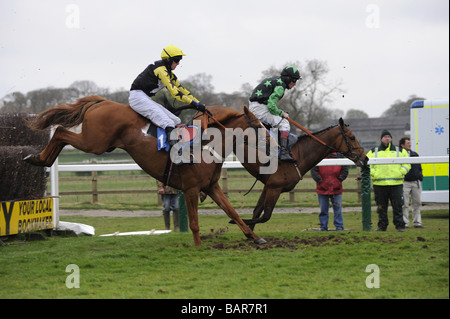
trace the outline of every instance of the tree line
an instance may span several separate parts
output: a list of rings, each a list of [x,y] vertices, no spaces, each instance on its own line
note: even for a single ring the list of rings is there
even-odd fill
[[[329,69],[326,62],[314,59],[303,62],[297,61],[290,61],[280,66],[273,66],[262,72],[259,82],[268,77],[280,74],[282,69],[285,65],[295,65],[301,71],[302,81],[280,101],[279,107],[290,114],[291,118],[307,127],[328,120],[336,119],[340,117],[349,118],[368,118],[368,114],[361,110],[355,109],[348,110],[346,114],[341,110],[328,107],[333,101],[345,95],[345,90],[342,88],[343,84],[339,81],[330,81],[329,76]],[[73,82],[68,88],[55,88],[51,87],[34,90],[27,93],[15,92],[6,95],[0,101],[0,113],[38,113],[52,106],[67,102],[73,102],[79,98],[90,95],[99,95],[107,99],[121,103],[128,104],[129,91],[124,89],[111,92],[108,88],[99,87],[96,83],[87,80]],[[200,73],[182,80],[181,83],[206,105],[223,105],[237,109],[241,108],[243,104],[248,105],[248,99],[254,86],[244,83],[239,91],[231,93],[216,93],[212,81],[212,76],[205,73]],[[406,101],[396,100],[387,110],[383,112],[382,116],[390,116],[409,115],[409,111],[411,102],[418,99],[424,99],[412,94]],[[158,102],[164,105],[169,104],[173,107],[181,106],[180,102],[174,99],[167,90],[161,90],[154,98]]]

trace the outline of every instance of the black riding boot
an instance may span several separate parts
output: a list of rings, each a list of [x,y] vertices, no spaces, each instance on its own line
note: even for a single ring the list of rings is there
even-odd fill
[[[171,148],[172,147],[178,142],[178,140],[176,136],[174,139],[171,139],[171,134],[174,129],[173,127],[166,127],[165,130],[168,142]]]
[[[295,159],[291,156],[289,151],[288,148],[288,139],[286,138],[280,138],[280,154],[279,156],[280,160],[285,161],[291,162],[295,162]]]
[[[182,154],[182,150],[180,147],[176,153],[172,153],[171,150],[179,141],[180,137],[176,134],[173,134],[176,136],[171,136],[171,134],[174,129],[173,127],[166,127],[165,131],[167,136],[167,140],[169,145],[169,151],[171,156],[170,160],[176,165],[180,165],[186,162],[187,161],[183,161]]]

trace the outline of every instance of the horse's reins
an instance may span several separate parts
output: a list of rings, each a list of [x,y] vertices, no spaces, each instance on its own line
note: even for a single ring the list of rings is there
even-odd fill
[[[220,126],[224,129],[228,129],[216,119],[210,112],[206,110],[207,111],[202,113],[204,114],[200,114],[199,115],[200,111],[198,111],[180,128],[185,128],[188,124],[198,117],[203,116],[203,121],[202,125],[205,132],[206,132],[208,124],[208,117],[212,119],[214,121]],[[170,163],[166,169],[167,173],[164,174],[168,176],[164,178],[165,182],[165,185],[167,185],[171,176],[173,166],[173,162],[170,159],[170,155],[169,157]]]
[[[301,125],[289,118],[287,118],[288,122],[292,124],[300,129],[306,133],[311,137],[323,145],[330,147],[327,144],[315,136],[313,134],[311,131]]]
[[[287,120],[292,124],[297,127],[299,128],[306,133],[315,140],[321,144],[332,150],[334,152],[340,152],[338,149],[334,148],[318,138],[310,131],[301,125],[289,118]],[[349,156],[354,153],[353,148],[350,144],[347,139],[347,136],[344,134],[346,133],[340,125],[338,125],[342,135],[343,136],[343,140],[341,142],[341,146],[344,141],[345,141],[348,151],[344,153],[341,152],[344,155],[349,155]],[[360,156],[358,154],[355,158],[355,160],[360,160]]]
[[[329,145],[315,136],[312,132],[298,123],[289,118],[286,119],[292,124],[300,129],[306,133],[312,138],[324,146],[328,147],[330,149],[335,152],[339,152],[337,149]],[[344,133],[342,129],[341,130],[342,135],[343,133],[344,139],[350,151],[352,149],[347,140],[345,137],[345,131]]]
[[[306,133],[312,138],[324,146],[330,149],[334,152],[340,152],[339,150],[329,145],[315,136],[312,132],[304,127],[298,123],[289,118],[286,119],[292,124]],[[348,149],[348,151],[341,154],[350,156],[350,155],[354,154],[353,149],[348,140],[344,130],[340,125],[338,125],[341,133],[343,137],[343,139],[341,142],[341,146],[343,142],[345,142]],[[302,175],[299,171],[297,164],[295,163],[295,167],[300,177],[300,179],[302,179]],[[356,154],[355,161],[360,160],[360,156]]]
[[[221,127],[225,130],[227,130],[228,129],[209,112],[204,112],[203,115],[203,125],[205,130],[206,130],[208,119],[208,117],[212,119],[215,122]],[[252,123],[254,121],[258,120],[257,118],[253,119],[251,119],[246,116],[248,122],[251,127],[255,128]],[[251,192],[256,183],[259,179],[257,177],[254,183],[251,187],[248,192],[243,195],[244,196]],[[195,118],[197,118],[197,112],[190,121],[191,121]]]
[[[225,130],[228,129],[213,116],[212,113],[207,110],[206,112],[203,112],[203,114],[197,114],[201,111],[196,112],[192,118],[186,123],[188,123],[197,118],[201,116],[203,116],[203,123],[202,123],[204,130],[206,130],[208,123],[208,118],[212,119],[215,122],[221,127]]]
[[[170,158],[170,154],[169,152],[169,157],[164,174],[164,186],[168,185],[172,172],[173,166],[173,162]],[[181,126],[181,129],[183,129],[196,117],[199,112],[198,110],[185,124]]]

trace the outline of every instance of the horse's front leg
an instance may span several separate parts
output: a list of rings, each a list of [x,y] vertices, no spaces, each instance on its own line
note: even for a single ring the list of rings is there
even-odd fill
[[[259,198],[256,206],[253,212],[252,220],[258,219],[263,211],[264,209],[265,200],[266,194],[266,186],[264,186],[263,190]],[[248,222],[244,220],[253,232],[255,225],[255,223],[248,223]]]
[[[212,198],[239,227],[247,238],[253,238],[256,244],[265,244],[266,242],[264,239],[256,235],[244,222],[239,216],[230,203],[220,187],[217,182],[208,189],[206,193]]]
[[[246,220],[244,221],[248,224],[252,224],[252,231],[254,228],[256,223],[264,223],[270,220],[273,211],[277,202],[282,191],[283,190],[278,188],[276,189],[268,189],[265,193],[263,208],[264,212],[262,217],[260,218],[255,218],[255,214],[253,217],[254,219],[250,220]]]
[[[185,190],[184,193],[188,214],[189,222],[189,226],[193,235],[194,245],[199,246],[201,245],[201,241],[199,233],[198,212],[198,200],[199,192],[191,189],[192,190]]]
[[[266,192],[266,187],[264,186],[263,190],[256,205],[256,206],[253,211],[253,215],[251,220],[247,220],[243,219],[244,222],[249,226],[251,230],[254,230],[255,224],[255,222],[251,222],[257,220],[258,220],[264,209],[265,200]],[[230,225],[236,223],[232,220],[229,221]]]
[[[252,219],[245,219],[243,220],[253,231],[256,224],[260,223],[264,223],[268,221],[271,217],[276,204],[282,191],[283,190],[279,188],[275,189],[266,188],[265,186],[263,193],[262,193],[257,205],[254,210]],[[263,216],[261,217],[262,210],[264,211]],[[232,221],[229,222],[232,223]]]

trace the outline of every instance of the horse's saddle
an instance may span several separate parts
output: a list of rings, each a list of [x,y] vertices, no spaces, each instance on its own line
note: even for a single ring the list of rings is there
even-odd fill
[[[174,129],[179,139],[183,144],[180,148],[182,150],[183,146],[192,145],[198,136],[199,130],[198,126],[180,124]],[[164,150],[169,151],[170,148],[165,130],[161,128],[150,122],[150,125],[147,131],[147,134],[156,138],[158,142],[158,150]]]

